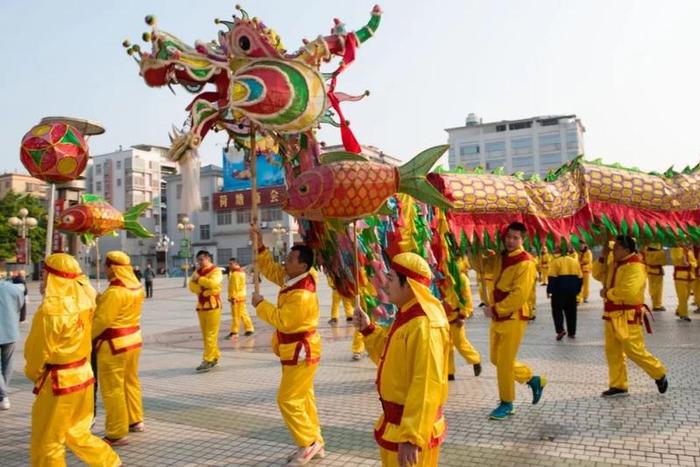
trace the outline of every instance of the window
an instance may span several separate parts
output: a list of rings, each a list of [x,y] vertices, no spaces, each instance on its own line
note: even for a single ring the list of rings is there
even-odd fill
[[[95,174],[97,175],[101,175],[102,173],[102,168],[101,164],[97,164],[95,168]]]
[[[122,161],[120,160],[119,159],[116,163],[116,168],[117,170],[121,170],[122,166]]]
[[[578,142],[578,136],[576,132],[567,132],[566,135],[566,148],[567,150],[571,150],[578,151],[579,147]]]
[[[261,210],[261,219],[259,219],[263,222],[267,222],[282,221],[282,212],[281,208],[267,208]]]
[[[562,161],[560,153],[556,153],[552,154],[540,154],[540,164],[542,171],[546,168],[557,168],[561,165]]]
[[[122,185],[122,180],[121,178],[117,178],[116,183],[117,183],[117,187],[121,187]]]
[[[200,239],[203,240],[209,240],[210,238],[210,225],[206,224],[207,225],[200,225],[199,227]]]
[[[233,249],[231,248],[218,248],[217,251],[217,263],[220,264],[227,264],[229,259],[233,257]]]
[[[232,212],[230,211],[220,211],[222,212],[217,212],[217,225],[231,225],[232,223]]]
[[[478,143],[469,143],[460,146],[460,156],[472,156],[468,158],[475,158],[474,155],[478,155],[480,152],[480,148]]]
[[[498,160],[494,160],[486,162],[486,170],[494,170],[505,166],[505,160],[503,159],[496,159]]]
[[[518,122],[509,124],[509,129],[512,130],[527,129],[532,127],[532,121],[529,121],[525,122]]]
[[[530,156],[526,157],[516,157],[512,159],[512,171],[521,171],[525,172],[529,171],[533,168],[534,162],[533,157]]]
[[[506,131],[506,126],[505,124],[501,124],[496,126],[496,132],[501,132]]]
[[[247,265],[251,263],[253,258],[252,253],[252,247],[244,247],[242,248],[237,248],[237,252],[236,255],[238,263],[242,265]]]
[[[209,196],[205,196],[201,197],[201,206],[202,206],[201,210],[204,211],[209,211]]]
[[[494,141],[490,142],[486,142],[485,145],[486,156],[489,158],[496,157],[505,157],[506,152],[505,145],[505,141]]]
[[[96,191],[102,191],[102,183],[101,181],[97,181],[95,187]]]
[[[559,119],[557,118],[552,118],[550,119],[541,120],[540,122],[540,126],[553,126],[558,124],[559,123]]]
[[[182,184],[177,184],[176,187],[176,199],[179,200],[181,199],[182,195]]]
[[[236,222],[239,224],[250,224],[251,220],[251,211],[249,210],[240,210],[236,211]]]
[[[512,155],[517,155],[532,154],[532,137],[527,137],[525,138],[512,139],[511,144]]]
[[[546,153],[557,152],[561,151],[561,142],[559,133],[548,133],[550,134],[539,135],[539,146],[540,153]]]

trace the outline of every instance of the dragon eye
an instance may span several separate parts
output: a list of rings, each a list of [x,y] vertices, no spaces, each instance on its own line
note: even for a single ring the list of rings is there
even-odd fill
[[[63,222],[67,224],[70,224],[74,222],[74,216],[70,215],[67,215],[63,217]]]
[[[299,188],[299,192],[302,194],[306,194],[309,190],[308,186],[306,185],[301,185]]]
[[[241,36],[238,40],[239,47],[244,51],[248,51],[251,47],[251,43],[249,38],[246,36]]]

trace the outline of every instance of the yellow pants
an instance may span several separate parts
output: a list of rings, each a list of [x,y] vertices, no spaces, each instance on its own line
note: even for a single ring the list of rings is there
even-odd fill
[[[547,267],[543,267],[542,266],[540,275],[541,273],[540,281],[542,285],[547,285],[548,283],[548,265]]]
[[[143,421],[143,411],[141,389],[138,374],[138,365],[141,348],[113,355],[109,345],[106,341],[100,347],[98,351],[97,367],[99,387],[104,404],[106,421],[105,426],[105,436],[111,439],[119,439],[128,435],[128,430],[130,425]]]
[[[615,335],[611,321],[605,321],[605,352],[609,370],[609,387],[627,390],[628,386],[626,356],[634,362],[652,378],[656,380],[666,375],[666,369],[661,362],[646,350],[643,335],[643,325],[628,325],[628,336],[627,340],[621,340]]]
[[[277,402],[282,416],[289,431],[297,446],[305,447],[317,442],[324,443],[321,432],[317,411],[313,386],[314,378],[318,364],[308,365],[303,361],[296,365],[282,365],[282,376],[277,396]]]
[[[474,365],[481,361],[479,352],[475,349],[466,337],[466,326],[459,327],[454,323],[450,325],[450,337],[451,343],[449,357],[449,362],[448,374],[453,375],[455,372],[454,350],[456,348],[459,353],[469,364]]]
[[[536,281],[534,281],[531,293],[528,299],[528,305],[530,312],[531,317],[536,317]]]
[[[678,305],[677,312],[678,316],[683,317],[688,317],[688,302],[691,282],[686,281],[682,280],[674,280],[674,282],[678,300]]]
[[[120,458],[110,446],[90,431],[94,407],[93,386],[68,394],[56,396],[52,393],[50,376],[34,401],[32,409],[30,463],[34,467],[65,467],[65,450],[66,446],[85,463],[91,466],[109,467],[122,465]]]
[[[422,467],[434,467],[439,465],[440,446],[428,449],[422,449],[417,456],[417,463],[413,466]],[[399,467],[397,452],[390,451],[380,447],[380,455],[382,466],[387,467]]]
[[[582,272],[582,287],[580,292],[577,298],[577,303],[581,303],[588,300],[590,288],[590,278],[591,272]]]
[[[342,302],[346,318],[351,318],[353,315],[354,307],[354,303],[353,299],[344,297],[340,294],[333,288],[332,294],[331,313],[331,318],[338,319],[339,313],[340,303]]]
[[[204,348],[203,353],[203,360],[210,362],[220,359],[220,351],[218,345],[218,335],[220,324],[221,308],[217,308],[210,311],[198,311],[197,313],[203,340],[203,344]]]
[[[694,284],[694,296],[695,304],[699,309],[700,307],[700,278],[696,278]]]
[[[353,354],[362,353],[365,349],[364,340],[362,335],[359,331],[355,330],[352,343],[351,350]]]
[[[243,321],[243,325],[246,332],[254,332],[254,327],[250,317],[247,311],[245,300],[240,302],[231,303],[231,307],[232,321],[230,329],[230,333],[237,334],[239,333],[241,320]]]
[[[651,299],[653,308],[659,308],[663,306],[663,284],[664,276],[660,275],[653,275],[649,274],[648,279],[649,292]]]
[[[532,370],[528,366],[516,361],[518,349],[527,327],[527,321],[516,319],[510,319],[503,321],[492,321],[490,327],[490,359],[497,369],[497,376],[500,400],[506,402],[513,402],[515,395],[515,381],[522,384],[528,382],[533,376]]]

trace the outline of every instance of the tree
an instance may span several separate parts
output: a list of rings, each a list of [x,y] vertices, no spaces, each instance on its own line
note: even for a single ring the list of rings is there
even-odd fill
[[[20,209],[25,207],[29,212],[29,216],[36,218],[38,221],[38,226],[27,231],[27,236],[30,240],[31,250],[31,258],[32,264],[43,260],[45,245],[47,221],[47,211],[40,199],[30,194],[20,194],[10,191],[0,201],[0,257],[4,259],[10,258],[14,258],[16,254],[16,240],[18,236],[18,231],[7,222],[10,217],[17,216]]]

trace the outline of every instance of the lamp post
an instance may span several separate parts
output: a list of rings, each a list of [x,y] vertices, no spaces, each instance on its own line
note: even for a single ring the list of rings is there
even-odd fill
[[[276,241],[275,248],[277,252],[278,259],[283,254],[282,249],[283,244],[282,239],[282,235],[286,234],[287,230],[278,222],[272,230],[272,231],[276,236]]]
[[[177,226],[177,230],[183,234],[185,241],[185,267],[183,287],[187,287],[187,282],[189,271],[189,257],[191,256],[190,247],[190,241],[189,237],[195,226],[189,222],[189,217],[186,216],[181,219],[181,221]]]
[[[12,217],[8,219],[8,223],[13,227],[17,229],[20,236],[23,240],[23,244],[25,261],[24,264],[30,264],[29,253],[29,246],[26,238],[28,230],[35,228],[38,224],[37,219],[29,216],[29,211],[25,208],[21,208],[18,212],[18,217]]]
[[[168,264],[168,251],[171,245],[175,245],[166,234],[157,242],[156,246],[159,251],[163,251],[165,254],[165,274],[166,278],[169,277]]]

